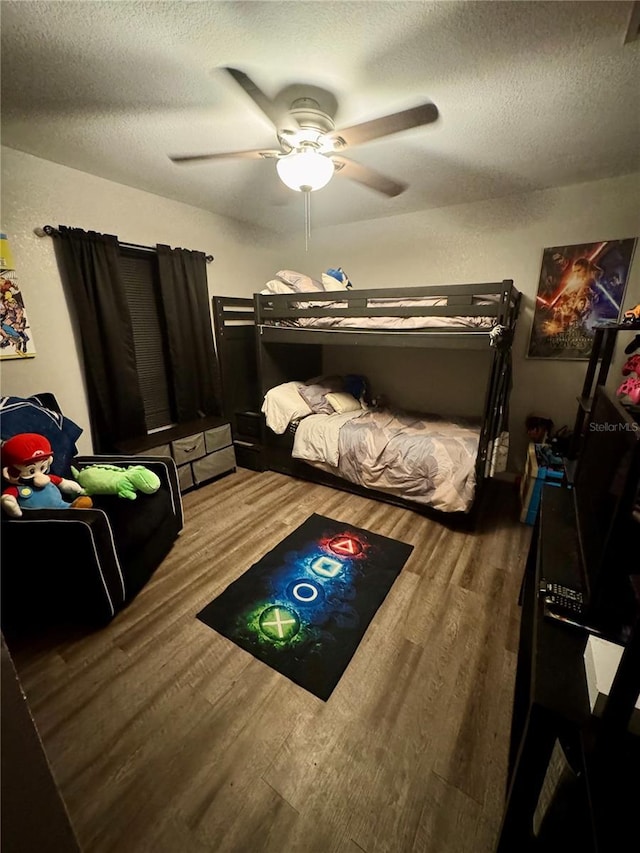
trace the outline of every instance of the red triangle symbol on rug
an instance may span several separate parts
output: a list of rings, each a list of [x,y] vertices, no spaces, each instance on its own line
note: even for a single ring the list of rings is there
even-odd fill
[[[344,537],[346,538],[337,538],[332,541],[331,546],[332,550],[338,553],[343,553],[349,555],[353,555],[359,552],[360,550],[354,540]]]

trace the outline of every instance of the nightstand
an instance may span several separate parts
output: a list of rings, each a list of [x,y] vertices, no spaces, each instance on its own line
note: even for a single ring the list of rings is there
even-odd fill
[[[265,470],[263,446],[261,440],[261,422],[262,416],[259,412],[249,411],[238,411],[234,412],[235,426],[233,441],[238,466],[261,472]]]

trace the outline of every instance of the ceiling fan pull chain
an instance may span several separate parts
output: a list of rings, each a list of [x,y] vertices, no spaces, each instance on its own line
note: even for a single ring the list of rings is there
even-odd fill
[[[308,251],[308,247],[311,234],[311,214],[310,205],[311,193],[310,189],[303,188],[304,202],[305,228],[305,251]]]

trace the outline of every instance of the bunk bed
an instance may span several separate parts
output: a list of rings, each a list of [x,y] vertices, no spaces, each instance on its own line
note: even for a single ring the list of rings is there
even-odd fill
[[[508,403],[511,381],[511,346],[521,296],[510,280],[494,283],[321,292],[262,292],[249,299],[214,297],[214,316],[225,399],[225,411],[239,437],[238,417],[246,419],[249,410],[260,424],[258,443],[263,455],[264,467],[418,510],[470,511],[482,482],[494,473],[498,446],[507,429]],[[280,386],[314,384],[311,378],[323,375],[323,348],[337,344],[351,346],[449,348],[489,351],[489,365],[482,413],[475,424],[465,419],[447,419],[430,416],[419,422],[413,414],[387,410],[319,415],[307,408],[303,419],[294,412],[285,430],[276,432],[259,416],[268,395]],[[402,441],[409,435],[408,451],[415,454],[416,434],[443,436],[444,448],[427,448],[432,470],[453,471],[455,466],[470,468],[461,489],[456,487],[460,501],[432,500],[433,492],[420,493],[417,483],[429,468],[413,466],[419,473],[407,487],[398,484],[395,470],[385,472],[391,476],[363,476],[365,462],[365,429],[376,431],[378,420],[395,439],[395,460],[403,459]],[[254,351],[256,370],[249,395],[244,394],[242,368],[234,364],[233,339],[241,335],[245,354]],[[301,436],[320,436],[325,427],[333,433],[328,457],[312,452],[308,458],[300,455]],[[339,442],[344,453],[355,420],[360,437],[355,439],[354,456],[341,464],[335,453]],[[237,405],[238,394],[243,395],[242,406]],[[432,457],[440,455],[435,470]]]

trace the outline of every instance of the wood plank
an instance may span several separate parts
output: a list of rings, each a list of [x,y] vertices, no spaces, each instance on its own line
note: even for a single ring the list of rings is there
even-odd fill
[[[59,631],[17,642],[11,651],[81,847],[92,853],[171,853],[303,851],[307,853],[441,853],[490,852],[500,823],[504,792],[519,613],[517,599],[531,528],[519,523],[516,488],[500,483],[487,490],[475,530],[464,532],[408,510],[275,473],[242,470],[184,495],[185,528],[169,555],[140,594],[109,626],[91,634]],[[196,613],[314,511],[414,545],[414,551],[376,614],[331,698],[324,703],[197,620]]]

